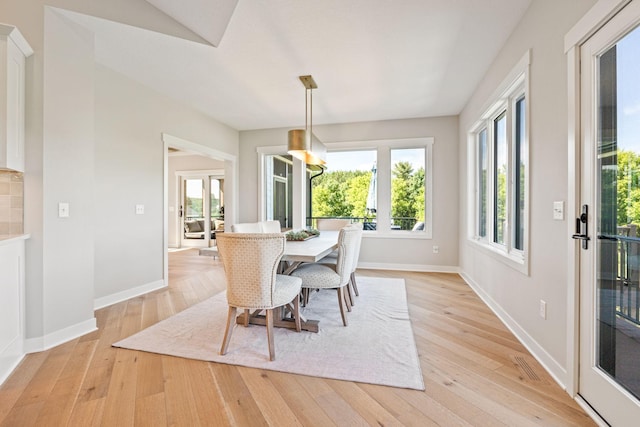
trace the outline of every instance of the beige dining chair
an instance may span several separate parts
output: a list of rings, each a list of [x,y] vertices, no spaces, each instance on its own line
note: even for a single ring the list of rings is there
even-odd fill
[[[235,233],[263,233],[262,228],[260,222],[255,222],[251,223],[240,223],[232,224],[231,231]]]
[[[338,238],[338,257],[335,265],[316,263],[309,263],[303,264],[291,273],[292,276],[302,278],[302,289],[337,289],[339,306],[344,326],[348,325],[346,314],[345,290],[350,280],[352,270],[354,261],[357,242],[362,233],[361,229],[354,227],[345,227],[340,230]]]
[[[277,269],[284,252],[285,244],[285,236],[281,233],[224,233],[219,237],[218,248],[223,263],[227,284],[227,297],[229,309],[226,328],[220,354],[226,354],[236,320],[237,308],[245,309],[244,326],[248,326],[250,310],[266,310],[266,327],[270,361],[275,359],[275,352],[273,336],[273,323],[274,309],[293,303],[293,314],[295,321],[296,331],[301,331],[301,323],[299,309],[299,296],[301,289],[301,278],[277,274]]]
[[[350,276],[350,280],[349,285],[347,288],[349,301],[350,305],[354,305],[355,301],[354,294],[359,297],[359,291],[357,287],[356,276],[355,274],[357,267],[360,251],[362,240],[362,234],[361,232],[357,240],[355,251],[355,256],[353,260],[353,264],[352,269]],[[334,251],[328,255],[321,260],[321,263],[326,264],[336,264],[337,260],[338,251]],[[347,227],[357,228],[361,230],[363,229],[363,223],[350,223]]]
[[[266,221],[261,221],[260,224],[263,233],[280,233],[281,231],[281,226],[280,221],[276,220],[268,220]]]
[[[350,224],[350,219],[330,218],[318,218],[316,221],[316,229],[320,231],[337,231]]]

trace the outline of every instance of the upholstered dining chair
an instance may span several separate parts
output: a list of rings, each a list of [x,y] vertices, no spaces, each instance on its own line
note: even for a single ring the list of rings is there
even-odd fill
[[[265,221],[261,221],[260,224],[263,233],[280,233],[281,231],[281,226],[280,221],[276,220],[267,220]]]
[[[345,227],[340,230],[338,238],[338,257],[335,265],[316,263],[309,263],[303,264],[291,273],[292,276],[302,278],[302,289],[337,289],[339,306],[344,327],[348,325],[345,309],[345,290],[349,282],[354,261],[357,242],[361,235],[362,230],[356,227]]]
[[[353,294],[355,294],[355,296],[359,296],[359,291],[357,287],[356,277],[355,274],[359,257],[362,239],[362,234],[361,232],[356,242],[355,256],[353,260],[352,273],[351,271],[349,285],[347,288],[349,301],[351,305],[354,305],[355,301]],[[338,251],[334,251],[322,259],[320,263],[327,264],[336,264]],[[363,223],[350,223],[347,227],[357,228],[361,230],[363,229]]]
[[[316,229],[320,231],[337,231],[346,226],[350,224],[350,219],[330,218],[318,218],[316,221]]]
[[[220,354],[226,354],[236,320],[236,313],[238,308],[245,309],[245,326],[248,326],[249,310],[266,310],[266,327],[270,361],[275,359],[275,352],[273,336],[273,321],[274,309],[293,303],[293,313],[297,332],[301,330],[299,307],[299,296],[301,289],[301,278],[277,274],[278,265],[283,255],[285,246],[285,236],[280,233],[224,233],[219,237],[218,246],[225,272],[227,284],[228,315],[226,328]]]
[[[262,228],[260,222],[255,222],[251,223],[237,223],[231,225],[231,231],[235,233],[263,233]]]

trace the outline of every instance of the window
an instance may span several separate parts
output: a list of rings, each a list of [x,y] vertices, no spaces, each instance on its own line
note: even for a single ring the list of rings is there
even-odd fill
[[[311,189],[311,213],[307,223],[313,227],[318,218],[346,218],[354,222],[362,222],[364,230],[375,230],[377,226],[377,150],[369,150],[339,151],[327,152],[327,170],[321,175],[312,180]]]
[[[370,237],[431,238],[432,233],[431,206],[431,171],[433,137],[398,139],[384,140],[325,143],[327,150],[327,169],[303,164],[287,155],[285,146],[272,146],[258,147],[259,161],[259,205],[260,219],[278,219],[285,215],[285,228],[294,227],[314,226],[318,218],[348,218],[354,222],[361,222]]]
[[[529,57],[528,52],[512,73],[512,77],[505,82],[490,106],[472,128],[469,135],[469,163],[473,172],[469,174],[470,226],[470,238],[492,253],[497,254],[522,271],[528,272],[527,246],[528,232],[527,208],[528,204],[528,159],[527,102],[527,80]]]
[[[327,170],[320,176],[313,179],[311,188],[312,210],[308,224],[313,225],[318,218],[329,217],[349,218],[354,222],[363,222],[364,230],[380,236],[400,236],[431,237],[431,211],[430,194],[431,172],[430,162],[433,138],[417,138],[405,140],[388,140],[344,143],[327,143]]]
[[[487,132],[485,127],[478,134],[478,161],[477,168],[478,174],[476,178],[478,182],[478,221],[476,225],[478,230],[478,235],[481,239],[486,237],[487,206],[488,182],[487,176],[488,170]]]
[[[420,148],[391,149],[391,230],[423,230],[425,215],[425,148]]]

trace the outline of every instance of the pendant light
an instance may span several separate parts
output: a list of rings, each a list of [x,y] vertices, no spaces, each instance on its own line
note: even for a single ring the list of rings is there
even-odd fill
[[[313,123],[312,115],[313,91],[317,85],[310,74],[305,76],[298,76],[305,88],[305,129],[294,129],[288,131],[288,153],[309,165],[315,165],[324,166],[326,163],[326,148],[322,142],[313,135],[312,127]]]

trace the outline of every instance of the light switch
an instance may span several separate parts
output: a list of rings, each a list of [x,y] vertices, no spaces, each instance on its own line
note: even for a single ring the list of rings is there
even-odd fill
[[[136,213],[137,215],[141,215],[144,214],[144,205],[140,204],[137,204],[136,207]]]
[[[555,201],[553,204],[553,219],[556,220],[564,220],[564,202],[562,201]]]
[[[60,202],[58,205],[58,214],[59,218],[65,218],[69,217],[69,203],[65,202]]]

